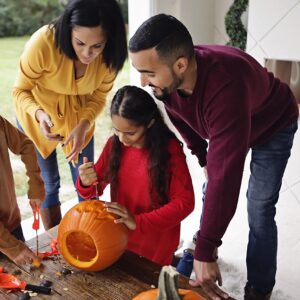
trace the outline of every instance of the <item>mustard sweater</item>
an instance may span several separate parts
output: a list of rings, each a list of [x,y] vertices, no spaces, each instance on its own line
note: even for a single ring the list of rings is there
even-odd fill
[[[44,199],[45,192],[43,182],[40,176],[39,168],[37,162],[34,146],[28,137],[27,137],[5,119],[0,116],[0,164],[1,168],[0,175],[0,251],[11,257],[15,257],[25,246],[22,242],[16,239],[10,232],[17,228],[21,222],[20,211],[16,199],[13,175],[8,150],[20,156],[26,168],[26,173],[29,179],[28,184],[28,199]]]
[[[46,158],[52,153],[59,142],[47,140],[41,132],[39,125],[35,117],[36,110],[43,109],[51,118],[54,125],[51,129],[51,133],[56,133],[66,138],[72,129],[83,119],[89,120],[91,126],[86,134],[85,147],[88,143],[94,134],[95,119],[104,108],[107,94],[111,89],[116,76],[116,72],[108,68],[103,61],[101,56],[97,57],[92,63],[88,65],[84,76],[76,80],[75,75],[74,61],[70,59],[56,48],[54,40],[54,30],[49,28],[47,24],[34,33],[26,44],[25,49],[21,57],[19,71],[13,89],[13,96],[16,108],[17,117],[24,131],[33,142],[43,157]],[[72,147],[72,143],[70,143],[64,148],[65,154],[69,153]]]

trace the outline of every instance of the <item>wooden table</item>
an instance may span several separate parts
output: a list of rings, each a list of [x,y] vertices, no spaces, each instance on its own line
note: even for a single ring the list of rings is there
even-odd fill
[[[51,295],[44,295],[40,294],[36,297],[30,299],[50,299],[54,300],[59,299],[63,299],[67,300],[71,299],[82,300],[89,299],[122,300],[129,300],[139,293],[143,291],[151,288],[151,285],[157,286],[160,266],[131,252],[126,251],[117,263],[103,271],[95,272],[84,272],[76,269],[67,264],[59,254],[56,258],[44,260],[41,268],[33,270],[18,267],[4,256],[0,257],[0,266],[4,266],[5,272],[11,273],[19,269],[21,270],[21,274],[16,276],[20,279],[32,284],[39,285],[42,280],[41,278],[49,280],[53,282]],[[57,236],[57,228],[53,228],[39,236],[39,246],[41,252],[50,251],[50,240]],[[7,290],[0,288],[0,299],[17,299],[22,292],[18,290],[13,290],[9,294]],[[179,284],[181,288],[191,289],[186,277],[180,276]],[[55,273],[62,269],[63,266],[73,271],[68,275],[58,277]],[[26,243],[35,251],[35,238]],[[199,288],[194,289],[204,297],[204,292]]]

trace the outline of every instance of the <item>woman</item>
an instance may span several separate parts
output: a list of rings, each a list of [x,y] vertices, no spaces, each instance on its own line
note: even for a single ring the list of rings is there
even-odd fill
[[[56,156],[56,146],[61,143],[71,170],[74,183],[78,175],[78,162],[82,163],[82,157],[86,156],[93,162],[93,136],[96,118],[104,108],[107,94],[111,89],[116,76],[121,69],[127,56],[126,36],[123,18],[118,3],[114,0],[70,0],[60,17],[50,24],[43,27],[33,34],[26,46],[21,58],[19,72],[14,86],[13,93],[19,125],[35,144],[38,156],[38,160],[46,190],[46,197],[41,209],[41,215],[45,228],[49,229],[59,223],[61,218],[59,195],[60,181]]]
[[[121,216],[116,222],[125,224],[130,230],[129,236],[128,249],[161,265],[169,265],[172,261],[173,255],[179,243],[180,231],[180,222],[194,209],[194,194],[190,175],[187,167],[182,145],[166,125],[156,104],[152,97],[142,89],[131,86],[125,86],[118,91],[112,100],[111,109],[111,117],[115,134],[108,141],[99,159],[95,165],[85,159],[85,163],[79,167],[79,177],[76,184],[78,190],[83,197],[90,198],[95,197],[95,188],[94,183],[98,182],[98,190],[101,194],[106,186],[110,184],[112,202],[106,204],[107,210]]]

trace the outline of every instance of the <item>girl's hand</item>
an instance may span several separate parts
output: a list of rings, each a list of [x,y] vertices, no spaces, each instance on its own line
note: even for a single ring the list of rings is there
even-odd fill
[[[73,128],[67,137],[64,143],[64,146],[68,144],[72,139],[73,143],[73,146],[70,153],[66,157],[68,161],[69,162],[77,158],[77,157],[82,150],[84,145],[86,133],[90,125],[89,121],[87,120],[83,120],[74,128]]]
[[[88,162],[88,158],[87,157],[83,157],[83,164],[79,166],[78,170],[80,179],[83,186],[88,186],[92,185],[96,180],[97,182],[97,175],[95,169],[94,171],[94,166],[93,162]]]
[[[14,257],[9,257],[12,261],[18,265],[21,265],[30,264],[34,261],[40,261],[40,258],[35,255],[27,246],[26,248],[22,249],[20,253],[16,256]]]
[[[136,225],[135,220],[131,213],[127,210],[127,208],[120,204],[116,202],[107,202],[103,205],[107,208],[107,211],[115,214],[119,216],[120,216],[120,218],[115,220],[114,222],[117,224],[120,223],[124,223],[130,230],[134,230],[136,229]]]
[[[53,133],[52,134],[50,130],[54,125],[51,120],[50,116],[41,109],[38,109],[35,114],[36,119],[39,123],[41,132],[48,140],[55,141],[62,141],[63,139],[63,137],[58,134]]]

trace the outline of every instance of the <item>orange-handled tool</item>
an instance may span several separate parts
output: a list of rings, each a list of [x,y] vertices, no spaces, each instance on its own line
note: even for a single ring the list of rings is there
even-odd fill
[[[20,289],[24,289],[43,294],[50,295],[51,293],[51,288],[47,287],[39,286],[28,284],[24,281],[19,280],[17,277],[11,274],[7,273],[0,273],[0,288],[11,289],[17,288]]]
[[[40,209],[39,207],[35,207],[33,210],[33,213],[34,219],[32,227],[36,232],[36,255],[38,255],[38,246],[39,248],[38,239],[38,232],[37,232],[40,227]]]

